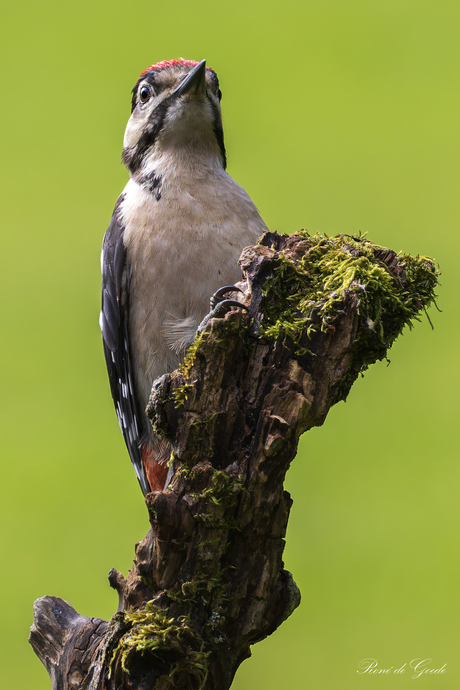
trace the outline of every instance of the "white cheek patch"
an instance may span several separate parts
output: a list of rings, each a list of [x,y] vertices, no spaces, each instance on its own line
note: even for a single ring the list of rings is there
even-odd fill
[[[167,95],[166,93],[161,97],[157,97],[152,99],[141,109],[137,106],[128,121],[124,136],[123,144],[124,148],[134,148],[137,144],[142,134],[145,129],[150,117],[154,111]]]
[[[139,139],[142,134],[145,123],[144,118],[135,117],[131,116],[127,124],[124,136],[123,144],[124,148],[133,148],[138,144]]]

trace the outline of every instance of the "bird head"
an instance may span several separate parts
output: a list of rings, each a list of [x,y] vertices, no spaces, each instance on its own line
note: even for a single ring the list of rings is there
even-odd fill
[[[182,59],[163,61],[149,67],[140,74],[132,93],[132,112],[125,131],[122,160],[133,175],[155,166],[165,156],[181,157],[191,161],[198,155],[213,156],[224,169],[226,161],[220,105],[221,93],[217,76],[214,71],[206,66],[206,61],[197,62]]]

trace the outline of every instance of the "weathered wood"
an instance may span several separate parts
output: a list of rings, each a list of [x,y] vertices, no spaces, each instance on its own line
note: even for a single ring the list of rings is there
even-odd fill
[[[29,640],[36,654],[44,664],[50,676],[53,688],[66,688],[73,690],[81,687],[82,680],[89,672],[96,651],[104,637],[108,627],[108,623],[100,619],[86,618],[80,615],[64,600],[54,597],[43,597],[34,602],[34,622],[30,632]]]
[[[309,238],[306,234],[288,237],[267,233],[256,247],[245,249],[240,260],[244,278],[240,284],[247,310],[233,310],[222,318],[211,319],[178,371],[166,375],[154,385],[147,411],[156,432],[171,443],[174,477],[165,491],[150,493],[146,498],[150,528],[147,537],[136,545],[136,559],[127,579],[113,568],[108,579],[120,597],[118,611],[109,623],[79,616],[67,603],[49,596],[37,601],[31,644],[51,675],[53,689],[128,690],[179,688],[227,690],[240,663],[250,655],[250,646],[273,632],[300,603],[300,594],[290,573],[283,568],[282,555],[291,499],[283,489],[284,476],[296,452],[300,433],[322,424],[332,404],[346,397],[359,372],[384,354],[404,325],[433,300],[436,272],[428,259],[404,257],[356,238]],[[320,272],[326,276],[318,289]]]

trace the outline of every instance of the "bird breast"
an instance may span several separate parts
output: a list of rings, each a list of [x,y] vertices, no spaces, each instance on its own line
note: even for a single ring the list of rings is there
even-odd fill
[[[153,381],[163,374],[174,370],[193,338],[199,324],[208,311],[210,297],[219,287],[239,281],[241,273],[237,263],[243,247],[255,243],[266,227],[249,195],[222,170],[209,174],[208,179],[192,180],[178,184],[175,179],[162,178],[160,199],[133,179],[128,182],[120,209],[121,221],[125,228],[123,238],[127,253],[127,265],[130,350],[134,367],[135,387],[144,408],[147,403]]]

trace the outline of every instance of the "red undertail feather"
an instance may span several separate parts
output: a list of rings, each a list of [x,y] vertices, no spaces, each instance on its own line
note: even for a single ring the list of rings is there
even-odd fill
[[[163,459],[157,460],[158,454],[153,450],[148,442],[142,445],[141,452],[141,456],[147,478],[150,485],[151,491],[163,491],[166,481],[168,473],[168,463]]]

